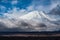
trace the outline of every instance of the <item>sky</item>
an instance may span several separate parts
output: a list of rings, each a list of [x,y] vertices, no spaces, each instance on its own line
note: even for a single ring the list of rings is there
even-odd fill
[[[19,10],[23,9],[31,11],[32,10],[39,10],[40,12],[40,10],[48,12],[49,11],[53,8],[58,4],[59,4],[60,1],[58,0],[0,0],[0,12],[7,12],[7,10],[11,10],[15,7],[19,9]],[[4,9],[4,10],[3,11],[3,9]]]
[[[53,9],[58,6],[57,5],[60,5],[60,0],[0,0],[0,21],[1,23],[0,24],[1,24],[2,28],[1,30],[3,30],[4,28],[8,30],[7,28],[15,28],[14,30],[17,29],[19,31],[19,28],[20,28],[21,30],[24,29],[25,32],[26,29],[24,29],[25,27],[23,26],[23,27],[19,27],[19,26],[22,26],[22,24],[24,24],[24,25],[26,24],[27,25],[26,23],[24,24],[24,22],[22,22],[22,20],[19,19],[19,17],[29,13],[31,12],[33,13],[34,11],[39,11],[40,12],[40,11],[44,11],[46,13],[50,12]],[[43,29],[40,30],[46,30],[46,31],[58,30],[60,27],[57,28],[57,25],[48,22],[46,22],[47,24],[46,24],[48,26],[50,24],[50,26],[46,29],[43,28]],[[34,27],[31,28],[29,28],[29,25],[28,28],[30,30],[34,29]],[[39,29],[38,29],[39,27],[35,27],[36,30],[35,31],[37,30],[38,31]],[[33,21],[33,23],[35,23],[35,26],[37,24],[38,25],[39,22],[38,23],[36,23]],[[30,23],[32,24],[32,22],[30,22],[28,21],[29,22],[28,24]],[[55,28],[54,26],[56,26]],[[18,28],[16,28],[17,26]],[[45,23],[42,23],[45,24]],[[21,24],[21,23],[23,23]],[[3,25],[5,25],[3,26]],[[53,28],[52,27],[53,26]],[[23,28],[21,29],[21,28]],[[1,17],[2,17],[2,18]],[[20,23],[19,23],[20,22]],[[34,25],[33,25],[34,26]],[[51,26],[51,27],[50,26]],[[27,27],[26,28],[27,28]],[[10,29],[9,29],[10,30]],[[12,30],[12,29],[11,30]]]

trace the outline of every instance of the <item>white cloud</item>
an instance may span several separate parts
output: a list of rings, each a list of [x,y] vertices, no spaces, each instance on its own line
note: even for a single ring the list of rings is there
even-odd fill
[[[6,26],[8,28],[17,28],[27,31],[50,31],[59,30],[60,27],[56,27],[58,26],[54,24],[49,22],[49,21],[42,22],[38,20],[37,21],[35,20],[23,20],[19,19],[20,15],[22,15],[23,13],[23,16],[26,12],[26,14],[31,13],[26,11],[27,10],[21,9],[23,10],[18,10],[15,8],[14,7],[11,13],[9,12],[4,14],[4,16],[5,16],[3,20],[0,21],[3,22]],[[46,25],[45,27],[40,27],[41,25],[39,24],[43,23],[42,26],[43,24]],[[32,12],[33,12],[33,11],[32,10]],[[22,14],[20,14],[20,13],[21,13]],[[7,17],[7,18],[6,19],[6,17]],[[46,23],[47,24],[45,24],[45,23]],[[57,28],[57,29],[56,30],[56,28]]]
[[[18,0],[14,0],[10,3],[13,5],[17,4],[18,2]]]
[[[8,13],[4,13],[4,17],[5,16],[9,18],[15,18],[16,19],[23,15],[27,13],[28,12],[24,9],[18,10],[17,8],[13,8],[13,9],[8,11]]]
[[[27,11],[33,11],[34,10],[34,6],[32,5],[31,5],[27,7]]]
[[[50,6],[46,7],[45,7],[41,5],[36,6],[33,4],[27,7],[27,11],[26,9],[20,9],[15,7],[14,6],[12,10],[8,10],[8,12],[6,13],[4,13],[4,19],[2,18],[3,19],[0,18],[1,19],[0,22],[4,23],[5,24],[7,28],[17,28],[25,30],[26,29],[30,30],[31,32],[31,30],[34,31],[50,31],[59,30],[60,28],[60,27],[56,27],[59,26],[60,26],[60,25],[58,25],[48,22],[50,21],[45,20],[42,22],[38,20],[36,22],[35,18],[34,20],[24,20],[20,19],[20,17],[31,12],[33,13],[33,11],[37,11],[46,10],[50,10],[56,7],[57,3],[53,2],[52,2]],[[42,23],[46,25],[45,27],[40,27],[41,22]],[[17,0],[14,2],[13,0],[12,4],[15,5],[17,2]],[[5,10],[5,7],[1,7],[4,8]],[[24,23],[25,23],[25,24],[24,25]],[[56,28],[57,28],[57,29],[56,30]],[[28,30],[26,30],[26,31],[27,31]]]
[[[51,0],[51,5],[49,7],[50,11],[51,10],[56,7],[57,7],[57,4],[58,6],[60,1],[58,0]]]
[[[0,4],[0,8],[1,12],[5,12],[6,11],[6,7],[1,5]]]
[[[45,6],[42,4],[44,0],[33,0],[31,4],[28,8],[30,7],[30,10],[39,10],[40,11],[41,10],[46,12],[47,13],[54,8],[59,4],[60,4],[60,0],[50,0],[50,4]]]

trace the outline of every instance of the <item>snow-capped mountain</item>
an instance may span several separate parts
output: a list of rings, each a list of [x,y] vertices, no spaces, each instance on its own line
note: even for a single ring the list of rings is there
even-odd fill
[[[29,12],[21,16],[20,17],[18,13],[17,15],[15,14],[7,14],[3,16],[5,17],[1,18],[0,19],[1,24],[4,24],[4,27],[6,24],[6,28],[19,28],[21,31],[21,29],[24,30],[28,30],[26,29],[31,30],[36,30],[34,31],[38,30],[36,31],[42,31],[42,30],[46,31],[55,30],[56,28],[59,29],[60,27],[56,27],[60,25],[60,24],[59,20],[57,23],[57,19],[52,17],[50,17],[54,15],[53,14],[54,14],[53,12],[55,11],[51,11],[50,13],[53,13],[52,15],[50,16],[50,14],[46,14],[45,12],[41,11],[32,11],[30,12]],[[56,15],[53,16],[55,17]],[[58,7],[57,9],[59,9]],[[23,20],[22,21],[22,19],[23,19]],[[56,26],[56,24],[57,24],[57,25]],[[53,28],[52,29],[52,27],[53,27]],[[47,28],[47,29],[46,30],[46,28]]]
[[[36,18],[41,18],[41,17],[38,11],[34,11],[30,12],[27,14],[20,17],[22,19],[30,20]]]
[[[56,21],[56,19],[51,18],[46,14],[42,11],[38,12],[40,11],[32,11],[34,12],[29,12],[29,13],[24,15],[18,18],[25,20],[37,19],[44,20],[44,18],[51,21]]]

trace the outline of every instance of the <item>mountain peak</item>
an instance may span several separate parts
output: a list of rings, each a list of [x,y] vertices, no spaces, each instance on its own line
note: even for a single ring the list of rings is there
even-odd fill
[[[54,9],[59,9],[60,7],[60,5],[56,5],[58,6]]]
[[[40,18],[40,15],[38,11],[33,11],[31,12],[30,12],[27,14],[20,17],[21,19],[25,19],[28,20],[36,18]]]
[[[49,14],[56,15],[60,15],[60,5],[57,5],[56,7],[49,12]]]

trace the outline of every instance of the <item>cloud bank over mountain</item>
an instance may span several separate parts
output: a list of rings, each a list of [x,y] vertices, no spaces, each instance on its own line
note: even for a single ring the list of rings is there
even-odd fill
[[[0,15],[0,29],[1,31],[58,31],[60,29],[60,24],[59,23],[57,23],[58,19],[55,18],[56,15],[49,15],[48,12],[50,12],[50,10],[52,10],[53,8],[57,7],[58,4],[60,4],[59,2],[60,2],[60,0],[50,0],[50,1],[46,0],[45,1],[44,0],[32,0],[32,2],[31,3],[28,3],[29,1],[27,2],[28,4],[27,4],[26,3],[24,4],[24,2],[22,2],[22,0],[21,0],[21,3],[17,3],[20,2],[20,1],[16,0],[15,1],[6,1],[6,2],[4,0],[1,1],[0,6],[1,6],[0,8],[1,10],[0,10],[0,13],[1,15]],[[9,5],[5,5],[4,5],[9,3]],[[28,6],[24,6],[24,5],[28,5]],[[3,6],[3,3],[5,3]],[[9,7],[9,5],[11,6]],[[19,7],[21,7],[20,9]],[[59,24],[58,26],[57,24]],[[20,4],[20,5],[17,4]],[[44,2],[46,2],[44,3]],[[20,6],[20,5],[22,5]],[[22,8],[22,7],[24,7]],[[41,11],[43,11],[41,12]],[[50,16],[52,16],[50,17]],[[5,5],[5,6],[4,6]],[[45,11],[45,12],[44,12]],[[43,13],[42,13],[43,12]],[[59,16],[60,17],[60,16]]]

